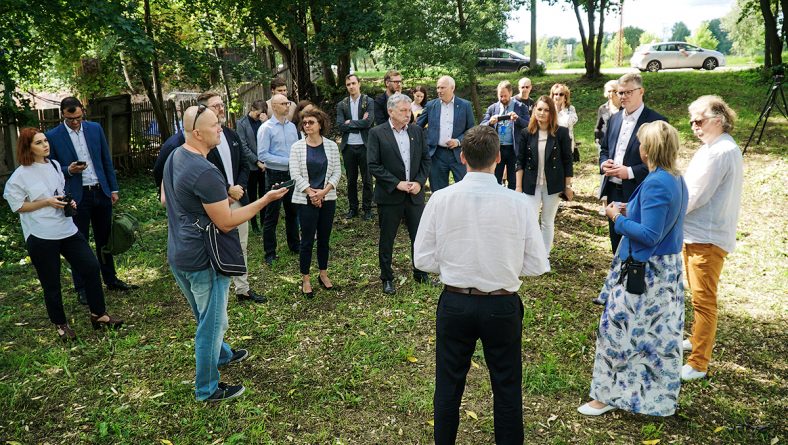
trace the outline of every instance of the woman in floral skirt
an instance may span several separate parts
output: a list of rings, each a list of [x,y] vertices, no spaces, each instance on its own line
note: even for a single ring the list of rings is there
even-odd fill
[[[642,161],[649,166],[650,173],[635,191],[625,209],[620,209],[612,202],[606,209],[606,214],[614,223],[616,231],[623,237],[600,295],[606,306],[601,318],[597,336],[595,360],[590,393],[591,401],[578,408],[580,414],[596,416],[618,408],[635,413],[662,416],[674,415],[679,394],[682,359],[681,347],[684,322],[684,293],[682,281],[682,263],[683,221],[688,199],[687,189],[676,167],[679,140],[677,131],[664,121],[643,124],[637,133]],[[627,282],[634,279],[631,274],[621,279],[622,271],[628,258],[645,263],[645,290],[641,295],[627,292]]]

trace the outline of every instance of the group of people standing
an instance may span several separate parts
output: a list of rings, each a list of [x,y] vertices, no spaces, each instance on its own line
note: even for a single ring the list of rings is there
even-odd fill
[[[183,113],[183,129],[163,144],[153,172],[168,219],[168,264],[195,317],[196,399],[217,402],[242,395],[244,386],[220,383],[218,367],[244,360],[249,352],[225,344],[229,282],[234,282],[237,298],[262,303],[266,298],[250,288],[246,274],[230,278],[212,269],[203,244],[200,222],[211,222],[224,233],[237,228],[245,262],[250,220],[257,232],[256,217],[260,212],[266,263],[277,260],[276,231],[280,207],[284,207],[287,246],[299,255],[301,295],[314,297],[310,269],[316,243],[319,285],[328,291],[336,288],[328,274],[329,246],[343,161],[348,181],[348,218],[373,219],[372,202],[376,203],[379,229],[378,255],[383,293],[396,294],[392,262],[394,240],[403,219],[410,237],[413,279],[420,283],[438,285],[428,274],[437,274],[443,287],[437,310],[435,410],[435,439],[438,444],[455,443],[462,395],[476,340],[481,339],[493,386],[496,444],[523,443],[520,277],[547,273],[559,200],[573,200],[573,163],[578,159],[573,126],[578,120],[567,85],[555,84],[548,95],[531,98],[532,81],[521,78],[516,96],[508,80],[497,85],[498,101],[490,105],[478,126],[469,102],[455,95],[455,82],[449,75],[438,78],[435,99],[429,100],[427,87],[415,87],[411,97],[402,93],[402,74],[392,69],[384,75],[386,90],[374,99],[361,93],[360,79],[353,73],[344,78],[348,95],[337,104],[335,124],[342,136],[339,145],[329,137],[331,118],[314,104],[288,100],[286,83],[274,79],[270,101],[255,101],[234,130],[226,126],[222,96],[208,91]],[[737,116],[719,96],[702,96],[688,107],[692,130],[703,143],[683,176],[678,169],[679,135],[664,117],[644,105],[645,90],[640,74],[628,74],[605,85],[606,104],[599,108],[595,139],[599,145],[600,199],[604,199],[614,260],[596,303],[604,305],[599,326],[589,402],[577,409],[584,415],[600,415],[614,409],[664,416],[675,412],[681,381],[705,377],[716,333],[717,287],[725,256],[733,250],[743,176],[742,156],[730,134]],[[49,316],[62,339],[76,336],[65,320],[60,292],[59,255],[71,262],[76,289],[89,306],[94,327],[119,327],[123,322],[106,314],[99,270],[110,289],[131,289],[115,275],[111,257],[100,263],[87,244],[87,225],[93,224],[97,253],[106,241],[103,225],[118,197],[118,187],[101,126],[85,121],[83,106],[72,97],[61,103],[65,123],[46,134],[31,128],[22,129],[17,150],[21,165],[5,185],[4,197],[20,216],[28,250],[42,285]],[[684,274],[692,291],[695,320],[690,337],[684,341]],[[646,274],[640,293],[629,285],[638,272]],[[690,351],[689,361],[682,367],[682,351]],[[433,195],[427,203],[424,192],[428,183]],[[63,209],[78,212],[72,219]]]

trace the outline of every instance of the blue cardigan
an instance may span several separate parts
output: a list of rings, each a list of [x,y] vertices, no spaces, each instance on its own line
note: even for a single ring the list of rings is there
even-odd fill
[[[687,187],[681,177],[675,177],[659,167],[647,175],[643,182],[636,188],[627,205],[627,216],[622,215],[615,219],[615,231],[623,236],[617,255],[623,260],[629,256],[630,245],[634,259],[645,262],[651,257],[657,255],[675,254],[681,252],[683,240],[683,223],[688,201]]]

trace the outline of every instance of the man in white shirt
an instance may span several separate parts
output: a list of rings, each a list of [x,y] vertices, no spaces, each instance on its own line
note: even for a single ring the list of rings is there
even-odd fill
[[[684,341],[683,349],[691,352],[688,360],[681,373],[682,380],[692,380],[705,377],[716,335],[717,321],[717,288],[725,257],[734,250],[736,242],[736,229],[740,206],[743,177],[743,159],[738,146],[730,135],[736,118],[735,112],[718,96],[702,96],[689,106],[690,124],[694,133],[704,144],[694,155],[685,173],[689,197],[687,212],[684,222],[684,261],[694,309],[694,320],[691,337]]]
[[[606,134],[600,141],[600,172],[603,176],[599,197],[606,196],[608,204],[613,202],[626,203],[636,188],[648,174],[648,166],[640,159],[640,143],[636,136],[639,128],[645,123],[659,120],[668,121],[665,117],[645,106],[643,100],[645,91],[641,76],[636,73],[629,73],[619,79],[618,94],[621,99],[621,106],[625,109],[613,115],[609,120]],[[612,250],[614,254],[622,237],[615,232],[613,224],[609,220],[609,232]]]
[[[342,138],[339,146],[347,175],[347,192],[349,207],[346,217],[349,219],[355,217],[358,213],[359,208],[358,189],[358,177],[360,173],[362,180],[362,205],[363,217],[365,221],[372,220],[372,196],[373,190],[372,177],[367,168],[366,145],[368,134],[373,122],[375,111],[374,101],[368,96],[360,92],[360,80],[356,74],[348,74],[345,79],[348,96],[344,98],[336,105],[336,124]]]
[[[469,171],[463,180],[433,194],[424,211],[415,241],[414,254],[415,267],[426,272],[438,273],[445,286],[438,304],[436,327],[436,381],[434,399],[434,436],[436,445],[455,444],[459,420],[459,409],[465,381],[477,339],[481,339],[490,373],[494,398],[495,444],[522,444],[524,439],[522,416],[522,304],[517,293],[522,283],[519,277],[541,275],[550,269],[535,212],[522,194],[499,186],[494,175],[495,166],[501,159],[497,132],[489,126],[476,126],[466,133],[461,159]]]

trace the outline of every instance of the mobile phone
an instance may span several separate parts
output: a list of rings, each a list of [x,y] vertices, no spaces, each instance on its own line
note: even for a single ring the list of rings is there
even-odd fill
[[[293,188],[295,185],[295,179],[291,179],[282,183],[272,185],[272,189],[287,188]]]
[[[88,163],[85,161],[76,161],[76,165],[79,166],[84,166]]]
[[[512,117],[508,114],[505,114],[497,116],[497,120],[500,121],[504,121],[512,119],[510,118]]]

